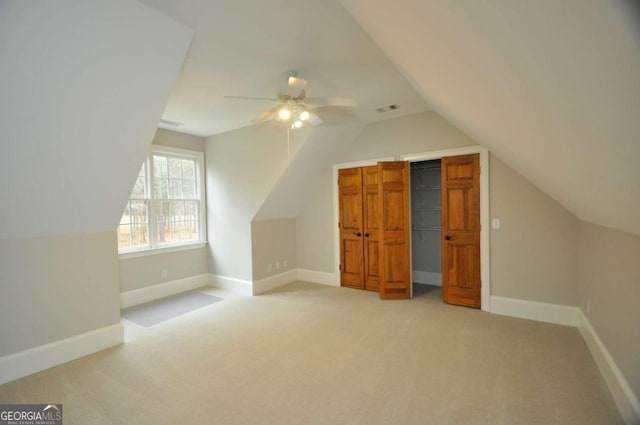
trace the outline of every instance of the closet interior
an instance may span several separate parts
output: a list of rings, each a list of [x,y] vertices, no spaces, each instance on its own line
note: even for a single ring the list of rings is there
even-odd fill
[[[412,261],[412,275],[414,283],[442,286],[442,253],[441,188],[441,160],[431,160],[429,161],[413,162],[410,167],[411,185]]]

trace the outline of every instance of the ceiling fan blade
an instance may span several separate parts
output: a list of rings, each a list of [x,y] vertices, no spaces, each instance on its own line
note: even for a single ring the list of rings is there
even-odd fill
[[[273,101],[280,101],[280,99],[276,98],[257,97],[243,96],[225,96],[223,97],[229,99],[250,100]]]
[[[255,124],[260,123],[266,121],[272,118],[276,112],[280,107],[280,105],[279,105],[275,107],[270,109],[271,110],[266,111],[258,116],[251,121]]]
[[[313,126],[316,126],[322,124],[323,121],[316,114],[312,113],[310,113],[307,121]]]
[[[322,124],[328,126],[336,125],[340,125],[358,119],[354,109],[350,108],[339,107],[333,106],[324,106],[314,109],[313,114],[322,117]]]
[[[304,102],[308,104],[316,105],[321,106],[334,106],[353,107],[357,104],[356,100],[351,98],[333,97],[313,97],[309,98],[305,98]]]

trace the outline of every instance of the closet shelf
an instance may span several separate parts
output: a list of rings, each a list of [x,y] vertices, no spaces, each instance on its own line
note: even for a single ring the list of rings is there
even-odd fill
[[[416,186],[415,189],[417,191],[431,191],[440,190],[441,188],[442,187],[438,185],[434,185],[432,186]]]

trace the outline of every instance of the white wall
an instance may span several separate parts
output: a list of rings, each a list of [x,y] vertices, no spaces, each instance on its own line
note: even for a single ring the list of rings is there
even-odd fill
[[[363,124],[358,121],[354,121],[339,125],[325,125],[310,129],[304,143],[300,146],[292,160],[288,169],[283,172],[255,215],[254,220],[265,220],[286,217],[296,217],[314,195],[313,191],[308,184],[317,180],[317,176],[341,157],[362,130]]]
[[[476,143],[438,115],[432,112],[427,112],[368,124],[345,151],[333,163],[356,161],[370,159],[473,145]],[[320,176],[308,184],[314,196],[297,217],[297,234],[298,266],[301,268],[332,273],[334,272],[333,241],[334,232],[332,187],[338,182],[333,181],[332,168],[333,164],[327,164]]]
[[[333,179],[331,166],[325,168],[324,172],[317,177],[316,181],[309,184],[309,190],[314,194],[296,219],[296,243],[298,268],[334,273],[334,245],[331,235],[334,230],[332,205],[333,201]]]
[[[577,220],[574,216],[497,158],[491,155],[490,210],[505,219],[504,229],[491,232],[491,294],[534,301],[574,305],[577,299]],[[425,152],[472,145],[476,143],[433,111],[368,124],[339,161],[344,162]],[[334,232],[332,193],[334,183],[330,166],[310,187],[314,188],[314,197],[297,217],[297,238],[298,268],[334,273]],[[528,235],[533,237],[530,245],[520,238]]]
[[[0,105],[0,137],[3,153],[0,157],[0,189],[0,224],[0,237],[11,238],[76,234],[114,230],[118,222],[133,182],[157,127],[163,108],[180,69],[192,35],[188,28],[135,1],[98,0],[89,2],[62,0],[54,2],[3,2],[0,17],[0,91],[2,98]]]
[[[605,345],[635,394],[636,399],[640,398],[640,237],[630,234],[587,223],[580,222],[579,251],[579,306]],[[590,312],[587,307],[589,301]]]
[[[491,290],[494,295],[557,304],[576,305],[577,301],[578,240],[579,220],[571,213],[494,155],[490,155],[490,203],[491,217],[500,219],[501,229],[491,229]]]
[[[206,144],[208,216],[209,237],[211,253],[210,270],[214,274],[246,280],[256,280],[285,271],[274,267],[271,272],[267,272],[267,264],[288,259],[288,269],[292,269],[297,264],[296,241],[296,221],[280,219],[296,217],[311,198],[315,197],[314,184],[320,175],[334,163],[348,148],[362,128],[362,123],[356,121],[339,125],[327,125],[315,128],[305,128],[291,132],[291,161],[287,166],[286,130],[272,122],[237,130],[208,138]],[[273,243],[277,236],[289,243]]]
[[[284,219],[252,221],[252,261],[253,279],[257,280],[282,273],[297,267],[296,243],[296,220],[292,218]],[[268,269],[271,264],[271,270]]]
[[[118,285],[118,267],[116,235],[114,231],[53,237],[0,240],[0,266],[2,283],[0,289],[0,357],[115,324],[120,321],[120,303]]]
[[[340,0],[387,55],[411,80],[432,108],[494,153],[580,219],[640,235],[640,168],[636,165],[640,153],[638,112],[640,107],[640,47],[638,2],[633,0],[487,1]]]
[[[0,17],[0,94],[0,140],[2,151],[0,158],[0,268],[0,355],[15,354],[19,360],[22,351],[110,326],[119,325],[118,266],[115,229],[187,50],[192,34],[188,28],[135,1],[119,0],[74,1],[62,0],[54,2],[2,2]]]
[[[251,240],[251,223],[256,213],[280,177],[287,167],[287,145],[286,130],[273,121],[208,137],[205,144],[207,199],[208,237],[210,250],[209,269],[213,274],[251,281],[253,278]],[[291,152],[293,157],[308,135],[308,131],[291,132]]]

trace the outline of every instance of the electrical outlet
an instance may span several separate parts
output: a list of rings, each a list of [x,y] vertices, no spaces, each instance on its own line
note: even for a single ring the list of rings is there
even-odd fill
[[[278,261],[276,261],[275,266],[276,270],[279,270],[280,268],[280,262]]]
[[[288,262],[285,258],[285,260],[283,260],[283,268],[287,268],[288,266]]]
[[[168,275],[166,268],[165,270],[164,268],[161,272],[161,277],[162,279],[166,279]]]
[[[267,272],[270,272],[268,273],[272,272],[272,265],[270,262],[267,266]]]

